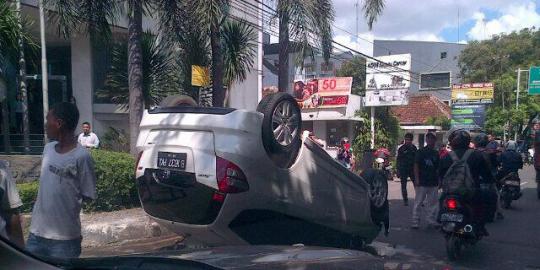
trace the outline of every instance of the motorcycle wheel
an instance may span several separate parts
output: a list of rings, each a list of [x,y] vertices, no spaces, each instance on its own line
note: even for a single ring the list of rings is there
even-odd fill
[[[461,257],[462,247],[461,239],[455,235],[453,234],[446,238],[446,247],[448,259],[451,261],[455,261]]]

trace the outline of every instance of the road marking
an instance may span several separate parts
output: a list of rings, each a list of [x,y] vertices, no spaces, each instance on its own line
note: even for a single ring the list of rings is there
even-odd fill
[[[528,183],[529,182],[524,182],[519,185],[522,186]]]

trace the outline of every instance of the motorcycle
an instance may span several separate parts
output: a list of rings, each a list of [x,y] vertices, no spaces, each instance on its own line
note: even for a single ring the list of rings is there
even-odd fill
[[[500,190],[500,194],[503,204],[502,206],[506,209],[510,208],[513,200],[518,200],[522,195],[520,188],[520,179],[518,173],[512,172],[502,177],[499,183],[501,187]]]
[[[443,198],[439,219],[441,224],[441,230],[445,235],[447,255],[450,261],[458,260],[461,257],[463,249],[467,246],[471,246],[477,243],[482,237],[482,235],[473,223],[473,210],[471,206],[464,203],[460,196],[452,195],[448,195]]]

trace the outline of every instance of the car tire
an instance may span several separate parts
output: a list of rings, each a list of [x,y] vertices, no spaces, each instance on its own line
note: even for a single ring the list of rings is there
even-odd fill
[[[361,173],[361,177],[369,184],[369,195],[371,207],[370,206],[372,221],[378,225],[383,223],[387,229],[389,221],[388,187],[388,183],[384,173],[380,170],[370,168],[366,170]]]
[[[262,135],[263,145],[267,153],[277,167],[288,168],[295,162],[301,145],[301,111],[296,101],[291,95],[284,93],[273,93],[262,99],[256,110],[264,115],[262,126]]]
[[[160,102],[159,106],[162,107],[166,107],[185,106],[198,106],[198,104],[192,97],[185,95],[173,95],[167,97]]]

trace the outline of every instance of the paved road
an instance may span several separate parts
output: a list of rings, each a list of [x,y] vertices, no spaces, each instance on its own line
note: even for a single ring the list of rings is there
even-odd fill
[[[519,200],[514,202],[511,209],[504,211],[505,219],[488,225],[487,228],[491,235],[483,239],[473,248],[465,251],[463,259],[459,263],[450,264],[447,260],[443,237],[441,233],[424,225],[418,230],[410,230],[410,221],[412,206],[404,206],[401,199],[400,186],[398,182],[391,182],[389,198],[391,203],[391,228],[389,237],[380,236],[377,241],[388,244],[395,249],[396,254],[388,259],[403,261],[427,261],[441,265],[450,265],[476,269],[540,269],[540,201],[536,197],[536,184],[534,180],[534,168],[526,167],[521,173],[523,197]],[[411,183],[408,188],[410,196],[414,197],[414,190]]]

